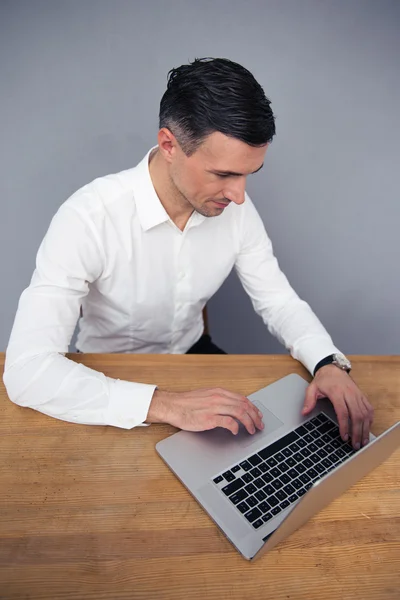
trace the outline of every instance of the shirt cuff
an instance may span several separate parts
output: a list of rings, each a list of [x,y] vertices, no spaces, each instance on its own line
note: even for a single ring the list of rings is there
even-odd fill
[[[148,426],[144,421],[146,420],[150,404],[155,390],[157,386],[137,383],[117,379],[111,380],[110,387],[109,406],[107,418],[107,424],[117,427],[128,429],[141,425]]]
[[[303,343],[296,349],[292,353],[293,358],[299,360],[307,369],[310,373],[312,375],[317,364],[324,358],[335,353],[341,353],[341,351],[335,347],[329,339],[322,339],[316,340],[315,338]]]

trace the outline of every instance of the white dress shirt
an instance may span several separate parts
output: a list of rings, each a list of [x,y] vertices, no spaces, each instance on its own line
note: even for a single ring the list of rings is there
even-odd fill
[[[262,221],[248,195],[242,205],[230,204],[220,216],[207,218],[194,211],[183,232],[172,222],[156,194],[149,172],[149,153],[135,168],[97,179],[77,191],[58,210],[38,251],[36,267],[29,287],[22,293],[6,355],[4,381],[10,399],[17,404],[30,407],[57,418],[77,423],[111,425],[128,429],[145,422],[157,381],[144,384],[115,379],[65,358],[82,306],[83,316],[79,321],[78,350],[91,353],[184,353],[201,337],[203,330],[202,308],[218,289],[234,267],[256,310],[270,330],[311,373],[320,359],[338,351],[328,334],[307,303],[299,298],[280,269]]]

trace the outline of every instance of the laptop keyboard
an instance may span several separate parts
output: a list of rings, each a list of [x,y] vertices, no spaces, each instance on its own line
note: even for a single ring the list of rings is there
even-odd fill
[[[351,445],[342,441],[338,426],[322,412],[277,441],[260,450],[212,479],[222,493],[226,495],[236,508],[253,527],[257,529],[295,502],[318,480],[355,453]]]

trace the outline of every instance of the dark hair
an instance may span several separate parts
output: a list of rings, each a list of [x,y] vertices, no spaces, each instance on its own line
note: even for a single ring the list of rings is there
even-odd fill
[[[174,134],[183,150],[188,156],[194,153],[206,136],[216,131],[238,139],[252,146],[260,146],[270,142],[275,134],[275,119],[268,99],[261,86],[247,69],[236,63],[224,58],[202,58],[169,71],[167,89],[160,102],[159,125],[160,129],[166,127]]]

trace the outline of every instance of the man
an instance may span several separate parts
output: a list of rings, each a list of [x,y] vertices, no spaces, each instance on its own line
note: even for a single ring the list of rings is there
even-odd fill
[[[225,389],[203,389],[179,393],[160,390],[155,386],[117,380],[66,359],[66,353],[82,308],[77,348],[83,352],[156,352],[161,353],[222,352],[203,335],[202,309],[235,266],[241,282],[268,328],[315,377],[307,390],[303,414],[310,412],[319,397],[328,396],[336,409],[343,440],[350,436],[355,449],[367,443],[373,413],[371,405],[349,376],[350,365],[306,303],[300,300],[279,268],[260,217],[245,191],[246,178],[262,168],[269,144],[275,133],[274,117],[268,99],[250,71],[226,59],[202,59],[170,71],[167,89],[161,101],[158,143],[136,168],[95,180],[75,193],[57,212],[38,251],[37,264],[30,286],[22,293],[8,348],[4,378],[10,400],[67,421],[131,428],[140,424],[165,422],[193,432],[223,426],[236,435],[240,420],[251,434],[263,427],[261,415],[247,398]]]

